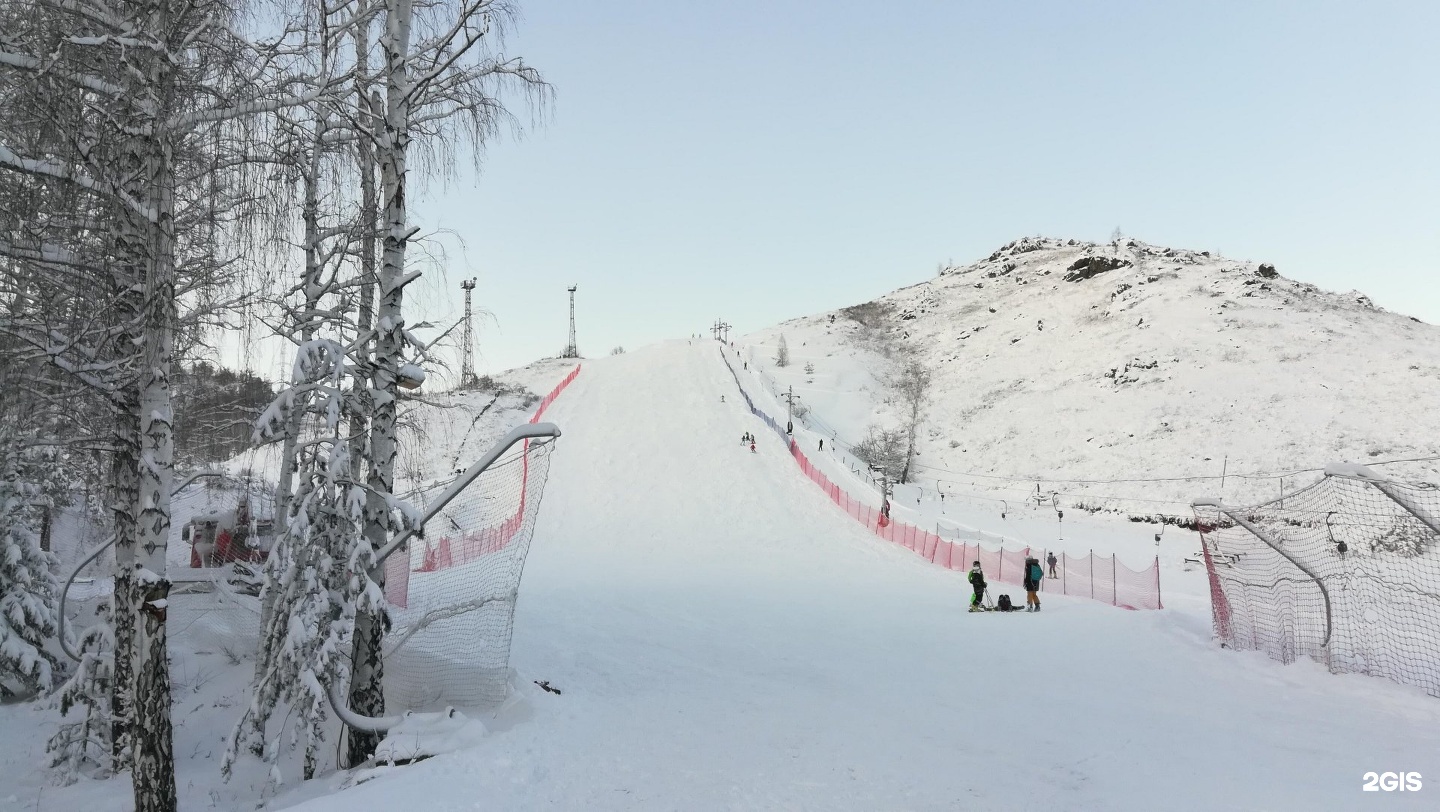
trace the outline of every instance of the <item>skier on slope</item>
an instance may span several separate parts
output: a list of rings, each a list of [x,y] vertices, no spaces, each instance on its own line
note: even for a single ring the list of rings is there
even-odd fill
[[[968,578],[973,590],[973,595],[969,610],[971,612],[983,611],[981,604],[986,586],[985,578],[979,561],[974,561],[970,570]]]
[[[1038,596],[1038,590],[1044,575],[1039,560],[1033,557],[1026,558],[1024,581],[1024,587],[1027,592],[1026,612],[1038,612],[1040,608],[1040,602]]]
[[[1056,572],[1057,559],[1054,553],[1050,552],[1047,557],[1047,562],[1049,569],[1050,578],[1054,579],[1057,577]]]
[[[750,445],[750,449],[752,453],[756,453],[756,448],[754,438],[752,437]]]

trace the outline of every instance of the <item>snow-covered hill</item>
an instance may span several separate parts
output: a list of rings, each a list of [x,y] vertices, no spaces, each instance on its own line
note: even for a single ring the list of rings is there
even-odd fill
[[[934,373],[931,398],[920,435],[918,476],[932,487],[1009,495],[1058,491],[1071,502],[1125,508],[1127,512],[1180,513],[1194,495],[1222,495],[1238,503],[1272,498],[1315,479],[1316,469],[1331,461],[1374,461],[1440,455],[1440,328],[1375,307],[1362,293],[1337,294],[1286,278],[1267,265],[1123,239],[1107,244],[1027,237],[1008,244],[984,259],[862,305],[793,320],[742,338],[753,362],[809,404],[842,441],[857,442],[871,423],[893,422],[893,407],[884,404],[885,346],[903,347]],[[1440,468],[1431,462],[1391,467],[1391,474],[1421,479],[1440,479]],[[772,361],[783,333],[793,362],[782,370]]]

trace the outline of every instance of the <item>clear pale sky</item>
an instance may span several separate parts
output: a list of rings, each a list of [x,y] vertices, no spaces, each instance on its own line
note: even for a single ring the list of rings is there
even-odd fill
[[[1018,236],[1040,234],[1104,241],[1114,228],[1148,242],[1274,263],[1285,275],[1337,290],[1361,289],[1379,305],[1440,324],[1440,92],[1440,2],[888,2],[528,0],[507,48],[540,68],[557,93],[546,120],[523,137],[492,143],[482,173],[424,193],[415,208],[420,226],[453,230],[443,284],[436,270],[411,319],[453,322],[459,312],[459,280],[479,276],[478,301],[497,317],[478,334],[481,372],[516,366],[563,349],[567,330],[566,286],[578,283],[579,343],[586,356],[702,331],[719,316],[741,333],[793,317],[863,301],[933,276],[937,262],[970,263]]]

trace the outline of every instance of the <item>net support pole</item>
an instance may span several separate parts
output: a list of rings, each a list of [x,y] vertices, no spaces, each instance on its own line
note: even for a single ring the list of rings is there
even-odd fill
[[[1440,522],[1428,515],[1403,493],[1394,487],[1394,483],[1364,466],[1351,464],[1335,463],[1326,466],[1323,474],[1327,477],[1337,477],[1366,483],[1371,485],[1433,531],[1440,535]]]
[[[377,552],[375,568],[379,569],[387,557],[408,541],[422,532],[425,524],[437,514],[512,446],[523,440],[534,439],[553,439],[561,436],[560,430],[555,424],[542,422],[522,425],[512,430],[478,461],[466,469],[430,506],[413,528],[402,533]]]
[[[1356,477],[1343,477],[1364,482],[1373,486],[1384,495],[1410,514],[1435,533],[1440,534],[1440,522],[1423,511],[1407,496],[1393,486],[1395,485],[1388,481]]]
[[[381,568],[385,559],[412,538],[420,534],[428,522],[516,443],[532,439],[553,439],[561,436],[560,428],[551,423],[526,423],[512,430],[479,460],[465,470],[430,506],[413,528],[402,533],[377,552],[375,569]],[[350,708],[336,685],[327,686],[326,694],[335,713],[346,725],[360,731],[383,733],[399,724],[403,717],[370,717],[357,713]]]
[[[1307,566],[1285,551],[1279,542],[1272,538],[1264,531],[1239,513],[1237,509],[1224,506],[1219,498],[1213,499],[1197,499],[1191,504],[1195,507],[1212,507],[1235,522],[1292,564],[1303,573],[1315,582],[1322,595],[1325,612],[1325,634],[1320,647],[1327,649],[1333,631],[1333,622],[1331,601],[1328,589],[1321,579]]]
[[[1157,608],[1163,609],[1163,601],[1161,596],[1160,573],[1160,564],[1158,554],[1157,554],[1154,561],[1155,579],[1155,588]]]

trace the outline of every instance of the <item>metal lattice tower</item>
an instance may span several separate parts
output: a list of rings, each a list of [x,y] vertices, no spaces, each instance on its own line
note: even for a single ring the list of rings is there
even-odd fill
[[[579,358],[577,341],[575,315],[575,294],[578,286],[573,285],[566,290],[568,290],[570,298],[570,307],[569,338],[568,343],[562,355],[563,358]]]
[[[461,286],[464,291],[464,324],[462,353],[461,388],[475,387],[478,383],[474,362],[474,344],[472,310],[472,292],[476,286],[476,279],[472,278],[463,282]]]

